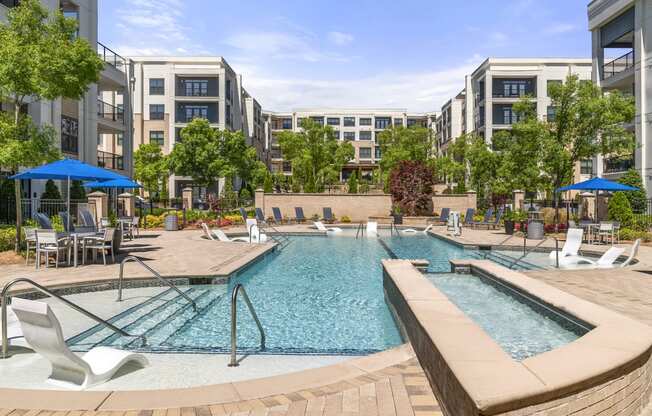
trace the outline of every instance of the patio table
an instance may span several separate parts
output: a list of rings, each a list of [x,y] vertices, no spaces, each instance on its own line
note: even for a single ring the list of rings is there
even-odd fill
[[[592,244],[593,242],[593,237],[594,231],[595,231],[599,230],[600,224],[598,223],[582,223],[578,224],[579,227],[584,229],[585,231],[586,236],[586,240],[588,244]]]
[[[79,242],[84,240],[84,238],[98,235],[98,232],[71,232],[66,234],[73,240],[73,267],[78,267],[78,254]]]

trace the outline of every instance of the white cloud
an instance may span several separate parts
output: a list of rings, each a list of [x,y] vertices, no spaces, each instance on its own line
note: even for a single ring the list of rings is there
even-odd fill
[[[560,23],[547,27],[544,31],[544,33],[552,35],[562,34],[574,31],[578,29],[578,26],[574,24],[568,23]]]
[[[337,31],[332,31],[328,33],[328,39],[333,43],[337,45],[342,46],[350,44],[354,39],[354,36],[350,34]]]

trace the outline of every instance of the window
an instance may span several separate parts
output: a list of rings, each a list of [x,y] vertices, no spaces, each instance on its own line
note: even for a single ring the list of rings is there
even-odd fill
[[[117,145],[120,146],[122,146],[124,141],[124,138],[123,133],[118,133],[116,136]]]
[[[225,111],[226,124],[229,126],[232,126],[232,115],[231,106],[230,104],[226,104]]]
[[[560,80],[547,80],[547,95],[550,96],[551,88],[552,87],[556,85],[562,85],[564,81]]]
[[[355,132],[349,131],[345,131],[344,133],[343,131],[343,136],[344,140],[349,141],[354,141],[355,139]]]
[[[287,130],[292,129],[292,119],[290,118],[284,118],[282,121],[282,129],[283,129]]]
[[[316,116],[314,117],[310,117],[310,119],[319,125],[322,126],[324,125],[324,117],[320,117]]]
[[[371,126],[372,124],[372,119],[370,118],[360,118],[359,121],[359,125],[362,126]]]
[[[156,144],[160,146],[164,146],[164,132],[162,131],[150,131],[149,136],[149,142],[152,144]]]
[[[547,109],[547,120],[550,121],[555,121],[556,115],[556,107],[554,106],[548,106]]]
[[[339,130],[334,130],[333,133],[335,138],[338,140],[340,139],[341,135]]]
[[[164,79],[160,78],[152,78],[150,79],[149,80],[149,94],[152,95],[164,95]]]
[[[402,126],[403,124],[403,119],[401,118],[394,118],[393,122],[395,126]]]
[[[380,160],[381,158],[381,154],[382,154],[380,146],[377,146],[373,149],[375,149],[375,158],[376,160]]]
[[[359,150],[359,158],[362,159],[371,159],[371,148],[369,147],[360,147]]]
[[[291,173],[292,171],[291,161],[284,161],[283,160],[282,165],[283,172],[287,173]]]
[[[150,104],[149,109],[150,107],[150,120],[164,120],[165,109],[163,104]]]
[[[208,80],[194,79],[183,79],[179,82],[181,82],[183,89],[184,96],[201,96],[203,97],[208,95]]]
[[[344,117],[344,126],[347,127],[353,127],[356,125],[355,118],[356,117]]]
[[[61,150],[64,152],[78,154],[78,120],[73,118],[62,115],[61,118]],[[102,136],[98,134],[98,144],[101,145]]]
[[[339,126],[340,124],[340,118],[333,118],[329,117],[328,119],[327,117],[327,124],[331,126]]]
[[[389,127],[391,123],[391,119],[388,117],[376,117],[375,120],[375,128],[378,129],[384,129]]]
[[[208,107],[204,105],[185,105],[184,108],[184,113],[186,122],[189,122],[196,118],[201,118],[208,119]]]
[[[303,122],[304,118],[300,117],[298,117],[297,120],[297,125],[298,127],[302,127]]]
[[[593,160],[591,159],[587,159],[585,160],[581,160],[580,163],[580,173],[583,175],[592,175],[593,173]]]
[[[230,100],[232,99],[231,82],[232,81],[227,79],[226,82],[226,98]]]
[[[372,138],[372,132],[370,131],[360,131],[359,134],[359,140],[371,140]]]

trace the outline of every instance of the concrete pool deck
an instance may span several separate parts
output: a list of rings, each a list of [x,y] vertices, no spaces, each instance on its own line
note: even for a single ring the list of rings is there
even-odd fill
[[[169,392],[160,391],[157,396],[170,401],[157,406],[142,394],[123,395],[109,392],[58,392],[0,389],[0,416],[70,415],[74,416],[102,414],[129,415],[183,415],[187,416],[236,415],[442,415],[439,407],[421,367],[410,349],[409,354],[400,356],[392,362],[382,355],[372,371],[355,377],[335,370],[339,365],[273,377],[263,383],[243,381],[259,392],[260,396],[221,396],[221,392],[233,393],[230,389],[224,390],[223,385],[207,386],[202,393],[190,394],[185,390]],[[144,238],[124,243],[126,251],[150,259],[147,263],[167,276],[180,275],[204,276],[237,269],[272,248],[264,245],[237,244],[213,242],[201,238],[201,231],[192,230],[174,232],[143,231]],[[617,275],[613,270],[549,271],[527,272],[527,275],[580,297],[647,323],[652,323],[652,283],[652,277],[638,270],[652,270],[652,248],[643,246],[639,255],[640,263],[626,269],[618,269]],[[92,281],[117,279],[118,265],[96,265],[35,271],[32,264],[3,267],[0,285],[16,277],[29,277],[49,286],[66,286]],[[499,243],[507,237],[498,231],[466,230],[458,243],[470,245]],[[282,225],[277,228],[284,232],[319,234],[308,225]],[[150,277],[135,264],[128,264],[125,277]],[[592,246],[590,251],[603,252],[609,246]],[[229,233],[244,233],[244,228],[235,226]],[[435,234],[446,235],[445,227],[436,227]],[[520,245],[515,237],[514,248]]]

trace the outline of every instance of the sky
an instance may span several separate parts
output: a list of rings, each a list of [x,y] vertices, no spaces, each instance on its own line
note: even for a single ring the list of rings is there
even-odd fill
[[[587,0],[347,0],[268,0],[99,0],[99,40],[124,56],[158,55],[222,56],[243,79],[243,85],[261,104],[265,110],[280,111],[319,106],[342,107],[406,108],[415,112],[437,111],[449,99],[463,89],[465,75],[470,73],[488,57],[591,57],[591,39],[587,27]]]

